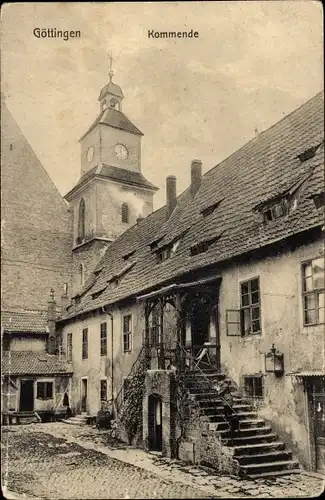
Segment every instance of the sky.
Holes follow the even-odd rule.
[[[193,159],[203,160],[203,173],[209,170],[255,136],[255,129],[262,132],[323,89],[323,15],[321,3],[313,0],[278,1],[176,2],[99,3],[16,3],[2,5],[2,89],[7,105],[30,144],[62,195],[66,194],[80,178],[80,139],[99,113],[98,97],[101,88],[108,82],[109,52],[113,55],[114,82],[121,86],[124,94],[123,112],[144,134],[142,141],[142,174],[161,189],[154,197],[155,210],[165,203],[165,180],[168,175],[177,176],[177,194],[186,189],[190,181],[190,164]],[[61,38],[37,39],[33,34],[34,28],[55,28],[59,30],[81,30],[81,37],[65,41]],[[182,31],[191,29],[199,32],[199,38],[175,39],[148,38],[148,30],[165,31]]]

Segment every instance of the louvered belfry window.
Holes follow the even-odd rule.
[[[129,208],[127,204],[125,203],[123,203],[121,209],[121,219],[123,223],[128,223],[129,221]]]

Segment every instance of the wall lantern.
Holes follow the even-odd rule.
[[[275,344],[272,344],[272,348],[270,350],[266,355],[265,353],[265,371],[274,373],[277,375],[282,375],[284,371],[284,355],[277,351],[274,345]]]

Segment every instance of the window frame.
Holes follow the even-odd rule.
[[[323,260],[325,268],[325,256],[323,255],[304,260],[301,263],[301,286],[302,304],[303,326],[305,327],[316,326],[325,324],[325,308],[320,307],[316,307],[316,300],[318,295],[323,294],[325,295],[325,283],[323,288],[314,288],[310,291],[304,291],[304,283],[307,278],[313,278],[313,273],[309,276],[304,276],[304,266],[310,264],[312,269],[312,262],[319,259]],[[320,309],[324,309],[324,321],[319,321],[307,323],[305,315],[306,311],[314,310],[318,312],[318,318]],[[315,303],[315,309],[309,309],[305,307],[305,297],[310,296],[314,297]]]
[[[72,362],[73,343],[73,333],[71,332],[67,332],[66,343],[66,358],[67,362]]]
[[[88,349],[88,330],[89,332],[88,327],[86,327],[82,329],[82,360],[88,359],[89,354]],[[86,343],[84,339],[84,334],[86,334],[87,338]],[[86,350],[85,348],[86,345]]]
[[[100,401],[103,402],[107,402],[108,400],[108,379],[106,378],[101,378],[100,381]],[[105,382],[106,384],[106,396],[104,400],[102,397],[102,382]]]
[[[260,276],[256,276],[239,282],[240,307],[241,315],[241,337],[247,337],[253,335],[262,335],[262,314],[261,291],[261,283]],[[249,285],[249,294],[242,294],[242,286],[245,284],[250,284],[253,280],[258,280],[258,288],[259,300],[257,306],[251,303],[245,306],[242,305],[242,299],[243,295],[247,295],[251,298],[252,293],[251,289],[251,285]],[[245,314],[245,310],[250,310],[250,320],[251,324],[257,319],[252,317],[252,310],[258,307],[259,309],[259,318],[258,316],[259,325],[260,327],[258,331],[250,331],[249,333],[245,333],[244,327],[245,323],[245,319],[244,318]]]
[[[107,356],[108,348],[108,335],[107,322],[101,322],[100,325],[100,356]],[[103,328],[105,324],[105,327],[104,332],[103,332]],[[106,335],[103,338],[103,333]],[[104,350],[103,348],[104,346]]]
[[[132,313],[128,313],[126,314],[122,314],[122,344],[123,354],[128,354],[132,352],[133,344],[133,315]],[[130,323],[130,330],[127,332],[125,332],[124,327],[124,318],[127,318],[125,317],[129,317],[131,318]],[[128,337],[128,344],[124,341],[126,336]],[[130,349],[126,350],[124,349],[127,344],[129,348]]]
[[[242,376],[242,380],[243,394],[244,398],[250,399],[256,401],[263,401],[265,397],[265,386],[264,375],[262,374],[243,374]],[[254,379],[259,379],[261,382],[261,390],[262,394],[260,395],[259,396],[255,394],[256,386],[254,383]],[[252,395],[247,392],[246,387],[246,380],[248,380],[249,379],[253,381],[252,387],[253,391]]]
[[[78,243],[80,243],[84,240],[85,236],[85,218],[86,206],[84,198],[81,198],[78,209]]]
[[[35,399],[44,401],[47,400],[54,400],[54,380],[52,379],[39,379],[37,380],[36,381],[36,397]],[[43,396],[39,394],[39,387],[42,383],[45,387]],[[50,392],[51,394],[50,396],[47,394],[47,390],[50,386],[51,390]]]

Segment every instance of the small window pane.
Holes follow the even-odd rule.
[[[243,295],[242,296],[242,304],[243,308],[244,306],[248,306],[249,304],[249,295],[245,295],[247,294]]]
[[[246,283],[242,283],[241,288],[241,293],[242,295],[250,293],[249,292],[249,286],[248,282]]]
[[[259,292],[257,291],[258,292],[253,292],[251,295],[251,303],[254,304],[258,304],[259,302]]]
[[[260,331],[260,321],[258,320],[253,320],[252,323],[252,329],[253,333],[256,333]]]
[[[259,319],[260,315],[260,312],[259,307],[256,307],[252,308],[252,319],[254,320]]]
[[[303,265],[303,275],[304,277],[308,277],[312,276],[312,267],[311,263],[308,263]]]
[[[306,325],[307,324],[312,324],[316,323],[316,310],[312,309],[308,310],[305,310],[304,316]]]
[[[312,277],[308,277],[303,280],[303,290],[306,291],[312,291],[313,289],[313,281]]]
[[[254,291],[258,291],[259,289],[259,280],[257,279],[255,279],[251,281],[251,289],[252,293]]]
[[[247,335],[251,333],[251,318],[250,309],[246,309],[244,310],[243,310],[244,334]]]
[[[304,297],[305,301],[304,308],[307,309],[315,309],[316,305],[315,300],[315,295],[313,294],[309,294]]]
[[[321,289],[325,287],[325,283],[324,264],[324,260],[325,259],[321,258],[319,259],[315,259],[312,263],[312,267],[314,282],[314,289]]]

